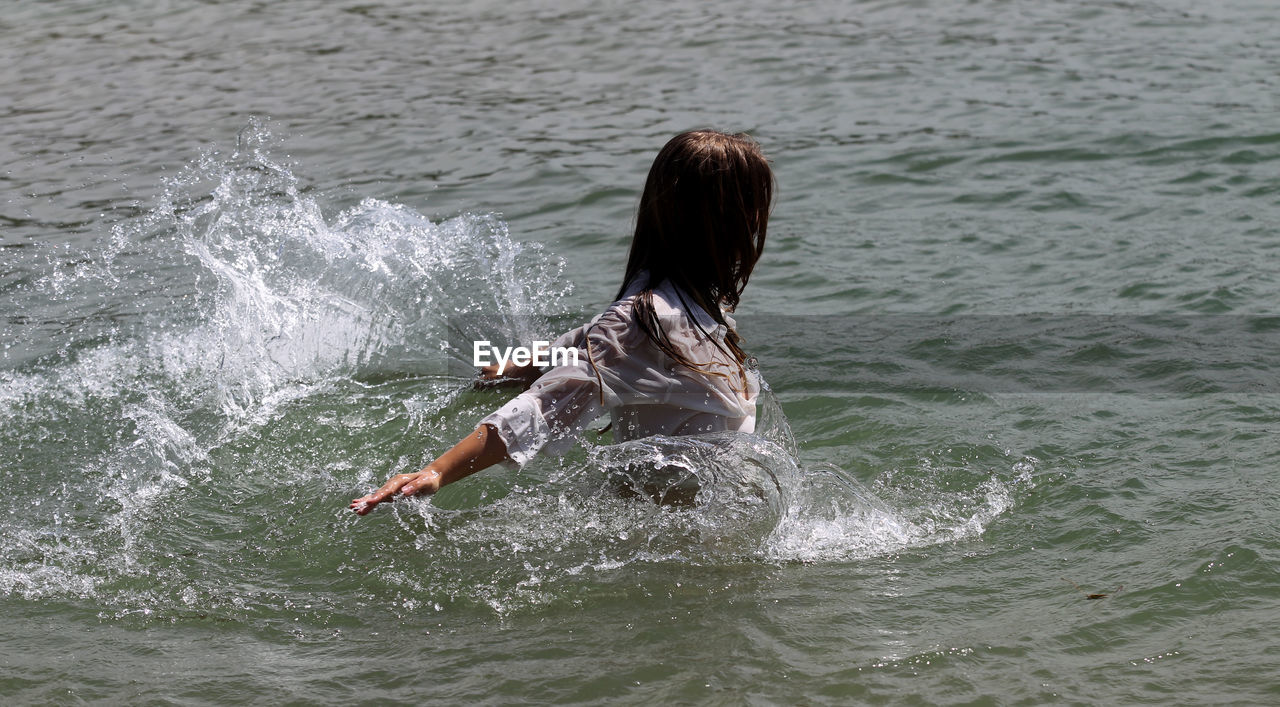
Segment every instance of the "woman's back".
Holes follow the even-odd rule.
[[[561,454],[575,436],[604,412],[609,412],[615,442],[659,434],[679,435],[730,430],[750,432],[754,429],[758,382],[727,351],[724,339],[733,322],[719,324],[669,281],[652,288],[651,302],[668,346],[686,360],[679,363],[653,341],[637,319],[636,302],[640,290],[648,289],[647,278],[641,276],[627,292],[592,321],[559,337],[552,346],[578,349],[578,363],[560,366],[545,373],[526,391],[480,422],[493,425],[507,446],[512,460],[521,465],[540,449]]]

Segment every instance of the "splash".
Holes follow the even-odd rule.
[[[479,416],[502,403],[496,391],[474,391],[452,366],[470,359],[451,342],[486,339],[520,342],[549,336],[569,307],[562,263],[536,245],[516,242],[500,218],[472,213],[435,221],[405,206],[368,198],[339,211],[272,155],[273,138],[253,124],[228,155],[211,149],[172,180],[156,207],[143,218],[116,225],[96,250],[54,263],[21,294],[46,302],[62,327],[16,331],[25,354],[0,375],[1,443],[21,454],[0,472],[0,486],[13,499],[0,545],[0,597],[90,599],[112,617],[218,615],[233,621],[298,613],[335,585],[348,593],[323,604],[328,617],[359,615],[362,606],[394,597],[406,612],[453,602],[478,603],[500,613],[557,601],[616,573],[668,565],[703,566],[854,560],[978,535],[1014,503],[1014,486],[1000,474],[952,493],[888,502],[836,465],[805,465],[781,405],[762,376],[757,433],[655,438],[578,450],[563,460],[538,460],[518,476],[489,471],[436,497],[397,503],[390,511],[359,521],[344,510],[348,498],[394,472],[417,466],[464,434]],[[385,558],[370,573],[356,558]]]
[[[1031,480],[1034,460],[1020,459],[1007,467],[991,467],[986,478],[969,485],[958,484],[900,503],[888,503],[842,468],[830,464],[802,465],[794,437],[774,393],[761,378],[760,425],[756,434],[727,433],[674,437],[658,436],[612,445],[588,446],[585,453],[559,462],[535,460],[526,480],[495,501],[462,505],[440,499],[399,502],[390,511],[425,559],[416,572],[399,567],[375,572],[378,581],[401,594],[411,614],[427,596],[437,610],[448,602],[479,603],[502,615],[565,600],[585,584],[641,582],[647,568],[847,562],[981,537],[989,524],[1012,507]]]
[[[460,386],[448,375],[451,362],[465,359],[451,344],[476,332],[519,340],[547,334],[549,318],[561,312],[570,289],[561,276],[563,263],[544,254],[539,245],[516,243],[501,220],[491,215],[463,214],[436,222],[402,205],[371,199],[336,213],[326,213],[324,197],[310,193],[290,168],[270,155],[275,140],[261,125],[246,127],[232,153],[209,150],[170,181],[157,205],[141,219],[116,224],[100,244],[68,260],[52,253],[46,272],[17,294],[47,304],[65,324],[55,331],[37,325],[6,332],[20,340],[18,366],[0,372],[0,414],[7,420],[0,441],[23,453],[0,476],[5,492],[29,501],[29,507],[10,507],[0,558],[0,593],[32,597],[48,594],[80,595],[150,573],[149,564],[175,550],[152,526],[159,518],[198,518],[218,485],[239,484],[268,489],[278,478],[313,476],[295,448],[264,451],[281,419],[332,399],[392,401],[418,422],[456,397]],[[237,467],[228,455],[270,460],[265,468]],[[399,382],[412,383],[422,399],[386,392]],[[382,471],[365,466],[357,472],[368,479]]]

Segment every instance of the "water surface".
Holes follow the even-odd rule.
[[[11,501],[0,525],[0,692],[16,703],[112,700],[170,702],[421,700],[1107,703],[1275,700],[1278,545],[1276,535],[1275,271],[1277,14],[1271,2],[1112,2],[598,3],[326,3],[291,0],[273,3],[10,3],[0,18],[0,303],[4,303],[0,486]],[[514,472],[493,469],[439,494],[356,518],[345,505],[389,474],[424,463],[504,400],[457,375],[458,340],[556,332],[603,306],[616,289],[643,171],[670,134],[701,125],[753,132],[772,158],[780,187],[766,251],[738,317],[767,384],[762,435],[586,447]],[[694,507],[659,506],[617,490],[644,466],[685,468],[705,489]]]

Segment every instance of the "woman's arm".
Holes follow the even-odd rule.
[[[398,493],[402,496],[410,496],[424,492],[432,495],[444,486],[509,458],[505,444],[491,425],[482,424],[476,430],[419,472],[399,474],[392,477],[377,491],[352,501],[349,507],[359,515],[367,514],[378,504],[391,499]]]

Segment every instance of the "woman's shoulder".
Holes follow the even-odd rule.
[[[653,298],[655,313],[665,319],[670,317],[676,325],[687,324],[690,320],[703,330],[710,332],[717,329],[719,325],[713,317],[698,304],[697,300],[684,290],[668,280],[661,283],[653,289]]]
[[[623,296],[612,303],[600,317],[616,323],[630,321],[635,315],[635,304],[644,292],[649,291],[652,312],[663,325],[678,329],[694,324],[704,331],[711,332],[719,326],[715,319],[700,306],[695,298],[671,281],[666,279],[652,285],[648,273],[642,271],[625,287]]]

